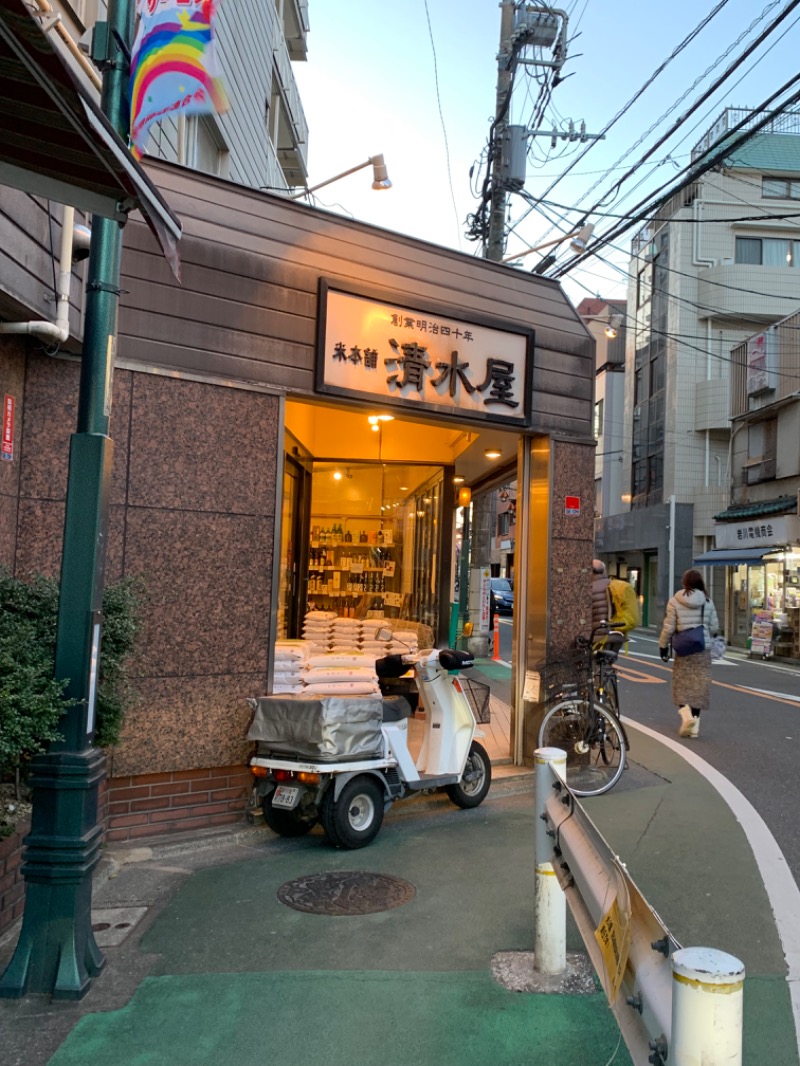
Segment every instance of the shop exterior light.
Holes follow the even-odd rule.
[[[506,257],[500,261],[504,263],[514,262],[534,252],[563,243],[564,241],[569,240],[569,246],[572,251],[579,254],[585,251],[594,229],[594,224],[587,224],[577,229],[561,235],[553,240],[534,246],[514,255]]]
[[[355,166],[311,187],[305,187],[298,192],[291,195],[289,199],[299,199],[309,195],[317,190],[337,181],[369,166],[373,166],[373,176],[372,189],[378,191],[392,188],[392,183],[388,176],[387,168],[382,154],[378,154]]]
[[[471,489],[465,486],[459,489],[458,496],[458,507],[464,507],[469,506],[471,499]]]
[[[502,455],[502,451],[496,447],[493,447],[485,449],[484,454],[487,459],[491,460],[495,460],[499,459]]]
[[[465,479],[462,475],[455,475],[452,480],[454,485],[460,485],[464,483]]]

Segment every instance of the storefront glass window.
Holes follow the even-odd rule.
[[[442,486],[445,468],[437,466],[390,463],[335,463],[327,461],[314,463],[312,475],[306,610],[335,611],[340,617],[406,619],[427,624],[436,632],[442,598],[439,587],[442,546],[443,502]]]

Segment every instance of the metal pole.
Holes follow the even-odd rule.
[[[742,1059],[744,964],[736,957],[715,949],[697,947],[677,950],[672,957],[672,1018],[669,1062],[675,1066],[741,1066]]]
[[[505,249],[507,192],[500,184],[500,165],[503,152],[510,107],[510,97],[513,81],[513,70],[508,66],[511,50],[511,36],[513,31],[515,6],[513,0],[503,0],[501,7],[501,25],[498,60],[498,73],[496,97],[496,111],[492,144],[491,179],[491,193],[489,215],[489,230],[485,252],[485,258],[496,261],[502,260]]]
[[[469,620],[469,581],[471,548],[470,539],[470,521],[471,505],[467,504],[463,509],[462,535],[459,574],[459,613],[462,623],[462,633],[464,625]]]
[[[666,595],[666,602],[670,599],[674,592],[675,570],[675,530],[676,508],[676,497],[673,493],[669,498],[669,561],[668,584]]]
[[[108,505],[113,449],[108,435],[121,258],[121,227],[114,221],[93,216],[87,287],[86,318],[79,390],[77,430],[71,438],[56,645],[55,676],[69,679],[65,697],[78,702],[64,712],[61,723],[63,739],[32,761],[33,802],[31,832],[26,838],[22,869],[27,889],[23,923],[15,953],[0,981],[0,996],[17,998],[29,993],[46,993],[57,999],[80,999],[106,962],[96,943],[91,928],[91,875],[98,861],[102,830],[97,820],[98,788],[105,772],[105,755],[92,745],[102,623],[101,613],[107,533]],[[130,0],[108,0],[108,39],[110,52],[103,79],[102,106],[118,133],[127,140],[127,63],[116,42],[133,40],[134,5]]]
[[[534,752],[535,774],[535,858],[534,921],[535,927],[534,970],[544,974],[560,974],[566,971],[566,897],[559,884],[552,864],[553,844],[547,830],[546,805],[555,785],[566,778],[566,752],[557,748],[540,748]]]

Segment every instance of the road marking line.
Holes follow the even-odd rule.
[[[752,691],[764,695],[773,696],[777,696],[800,704],[800,696],[792,696],[788,694],[772,692],[768,690],[756,689],[751,690]]]
[[[622,720],[626,726],[639,731],[669,748],[705,777],[731,809],[742,828],[755,858],[772,910],[787,965],[787,979],[794,1018],[796,1038],[800,1053],[800,892],[779,845],[761,816],[738,788],[714,767],[692,751],[658,732],[625,716]]]
[[[758,695],[766,699],[783,703],[789,706],[796,706],[798,701],[796,697],[783,694],[771,694],[760,689],[750,688],[740,685],[726,683],[712,679],[711,685],[750,695]],[[645,664],[651,668],[654,666],[658,669],[671,672],[671,667],[666,664],[652,663]]]

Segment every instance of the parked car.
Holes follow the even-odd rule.
[[[495,577],[490,580],[491,613],[508,614],[512,614],[514,605],[514,591],[508,579],[504,578]]]

